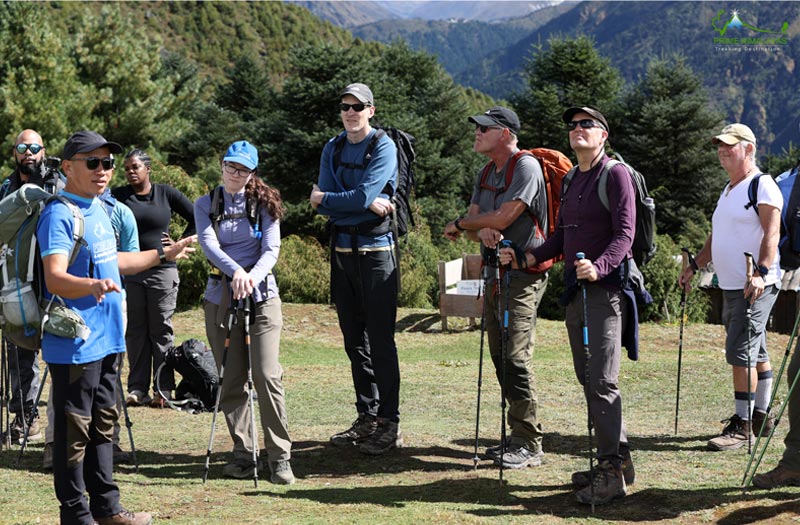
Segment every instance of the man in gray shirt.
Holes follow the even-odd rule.
[[[463,231],[468,238],[481,243],[481,249],[488,264],[497,266],[496,251],[501,240],[509,240],[522,251],[531,250],[544,242],[544,233],[547,229],[547,205],[544,178],[538,161],[529,154],[520,151],[516,144],[520,126],[518,116],[508,108],[497,106],[480,115],[469,117],[468,121],[476,125],[473,150],[488,157],[490,161],[477,176],[467,216],[452,221],[445,227],[444,236],[451,240],[456,240]],[[493,275],[487,280],[485,318],[491,357],[508,405],[508,421],[511,431],[504,446],[490,447],[486,452],[489,457],[507,469],[541,465],[543,429],[538,419],[537,400],[531,363],[537,309],[547,284],[547,272],[539,268],[525,268],[521,270],[504,270],[500,283],[496,283]],[[504,310],[508,304],[508,338],[504,357],[502,350],[501,314],[498,305]],[[505,271],[511,272],[507,281]]]

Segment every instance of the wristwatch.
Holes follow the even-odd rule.
[[[769,268],[768,267],[764,265],[758,264],[757,266],[756,264],[756,269],[759,274],[762,278],[767,276],[769,272]]]
[[[158,245],[156,249],[158,253],[159,257],[160,263],[164,263],[167,262],[167,259],[162,245]]]

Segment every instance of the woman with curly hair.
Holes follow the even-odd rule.
[[[256,148],[246,141],[237,141],[229,147],[221,163],[222,185],[195,201],[194,212],[199,242],[213,269],[207,283],[204,302],[206,333],[218,366],[223,363],[223,353],[227,351],[219,405],[224,414],[233,443],[233,461],[223,467],[224,476],[242,479],[254,476],[253,450],[259,445],[254,441],[248,402],[247,380],[248,357],[245,336],[245,312],[249,310],[250,355],[252,363],[252,378],[257,394],[266,455],[272,484],[292,484],[295,480],[290,464],[291,441],[288,431],[282,375],[283,371],[278,359],[282,319],[281,302],[273,272],[280,250],[280,220],[284,212],[279,192],[262,181],[257,175],[258,155]],[[225,348],[231,316],[237,316],[230,326],[229,347]],[[257,469],[263,466],[259,459]]]

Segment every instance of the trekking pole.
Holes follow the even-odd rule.
[[[586,284],[583,280],[579,280],[582,297],[583,307],[583,325],[582,329],[584,357],[585,361],[585,389],[587,405],[587,419],[589,454],[589,470],[591,498],[591,511],[593,514],[595,509],[594,488],[594,469],[592,421],[589,394],[590,385],[590,363],[591,355],[589,347],[588,330],[588,305]],[[579,260],[583,260],[586,255],[582,252],[578,252],[575,257]]]
[[[117,371],[117,375],[118,399],[120,399],[124,414],[125,424],[128,434],[129,440],[131,447],[131,455],[134,465],[136,474],[138,472],[138,464],[132,429],[133,423],[129,415],[128,407],[123,396],[124,389],[122,381],[122,361],[124,358],[124,353],[118,354]],[[155,377],[158,381],[158,376]]]
[[[26,448],[29,437],[31,425],[32,425],[35,418],[38,414],[38,405],[40,401],[45,383],[48,375],[49,367],[46,366],[42,375],[37,392],[32,410],[26,426],[24,428],[24,433],[17,461],[17,465],[21,464],[22,457]],[[23,412],[23,420],[24,418],[24,410]]]
[[[746,315],[748,335],[747,344],[747,395],[748,423],[750,427],[748,430],[748,455],[752,455],[752,399],[751,368],[751,351],[753,330],[752,329],[752,301],[747,297],[746,310]],[[749,252],[744,252],[746,263],[746,286],[749,286],[753,273],[753,255]]]
[[[503,313],[502,300],[500,292],[500,287],[501,275],[499,259],[499,252],[501,244],[495,246],[495,280],[497,311],[498,322],[499,322],[501,344],[500,367],[501,407],[501,436],[499,462],[499,480],[502,486],[504,482],[504,456],[506,449],[506,393],[505,388],[506,384],[505,369],[506,362],[507,328],[507,310],[504,318]]]
[[[475,436],[473,466],[476,471],[480,459],[478,454],[479,427],[481,404],[482,374],[483,356],[484,352],[485,328],[486,302],[486,295],[487,267],[484,263],[482,270],[483,283],[483,298],[481,318],[480,332],[479,372],[478,374],[477,387],[476,417]]]
[[[26,435],[28,431],[26,422],[24,406],[25,402],[22,386],[22,380],[20,368],[19,363],[19,347],[15,345],[14,346],[16,356],[15,363],[16,372],[17,376],[20,412],[21,416],[20,419],[22,427],[23,435]],[[34,405],[33,410],[37,409]]]
[[[244,335],[245,352],[247,353],[247,378],[248,398],[250,414],[252,448],[253,474],[254,487],[258,489],[258,447],[254,400],[254,387],[252,369],[252,363],[250,333],[250,311],[251,295],[240,301],[243,303]]]
[[[7,417],[9,413],[8,386],[10,382],[8,375],[7,355],[6,346],[6,338],[2,337],[0,356],[0,401],[2,404],[0,407],[0,435],[2,435],[2,442],[0,442],[0,449],[7,446],[10,447],[10,422],[8,418],[4,419],[3,416],[4,410]]]
[[[236,319],[237,311],[237,307],[232,298],[228,312],[229,312],[227,325],[227,329],[222,359],[220,367],[218,386],[212,418],[212,423],[209,441],[202,478],[203,483],[207,481],[210,465],[210,460],[215,432],[217,415],[219,407],[223,383],[225,366],[230,345],[231,331]]]
[[[678,436],[679,407],[682,361],[683,341],[685,320],[686,302],[687,299],[685,287],[681,287],[680,310],[679,348],[678,357],[676,393],[674,431],[675,435]],[[683,247],[682,250],[682,261],[681,272],[682,274],[694,259],[688,248]]]
[[[764,445],[756,463],[749,477],[743,485],[742,490],[744,494],[755,475],[768,446],[780,422],[780,418],[781,418],[792,397],[795,388],[800,378],[800,370],[799,368],[794,377],[787,393],[786,397],[781,404],[775,419],[775,423]]]
[[[774,383],[770,398],[766,412],[768,416],[771,410],[777,393],[777,389],[785,369],[786,364],[797,333],[798,326],[800,325],[800,309],[798,309],[794,325],[784,353],[778,373]],[[742,480],[743,490],[746,490],[747,486],[745,482],[754,459],[754,455],[751,455],[749,460]],[[762,433],[768,418],[765,416],[765,420],[760,429],[755,441],[754,450],[758,451],[760,442],[762,437]],[[764,453],[762,449],[761,456],[762,458]],[[777,426],[777,419],[774,425]],[[766,449],[767,442],[765,445],[764,450]],[[759,464],[761,458],[759,456]]]

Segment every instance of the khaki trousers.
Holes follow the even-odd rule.
[[[250,333],[253,383],[258,396],[257,405],[259,409],[265,449],[268,461],[289,460],[291,453],[291,441],[288,430],[284,391],[282,383],[283,370],[279,362],[280,333],[283,325],[280,298],[275,297],[256,305],[254,321],[250,323]],[[232,327],[220,395],[220,409],[224,414],[234,445],[232,450],[236,459],[251,459],[254,445],[252,438],[247,387],[247,355],[244,340],[244,319],[241,309],[237,313],[237,323]],[[206,301],[204,308],[207,336],[218,367],[222,366],[229,312],[220,312],[220,306]],[[218,319],[224,319],[224,325],[219,324]]]

